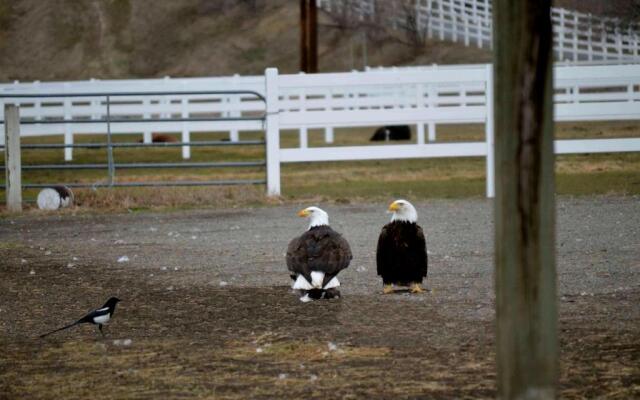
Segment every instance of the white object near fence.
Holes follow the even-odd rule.
[[[37,197],[37,204],[39,209],[44,210],[56,210],[60,208],[65,208],[73,205],[74,197],[71,189],[65,186],[53,186],[55,187],[45,188],[40,191]]]

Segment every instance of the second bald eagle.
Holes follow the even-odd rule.
[[[421,286],[423,279],[427,276],[428,262],[425,237],[422,229],[417,223],[417,212],[413,205],[405,200],[396,200],[389,207],[388,211],[393,213],[391,221],[383,227],[379,237],[376,255],[377,271],[383,280],[383,290],[385,294],[394,292],[393,286],[409,286],[411,293],[417,293],[425,291]]]

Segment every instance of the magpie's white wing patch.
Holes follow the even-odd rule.
[[[92,321],[96,324],[104,324],[108,322],[110,318],[110,316],[107,312],[107,314],[95,316]]]

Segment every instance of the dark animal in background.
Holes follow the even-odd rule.
[[[155,143],[173,143],[178,141],[175,137],[165,134],[153,133],[152,136],[152,142]],[[144,139],[140,139],[139,138],[138,143],[142,143]]]
[[[397,126],[386,126],[378,128],[370,139],[370,141],[378,141],[401,140],[411,140],[411,128],[407,125],[399,125]]]
[[[67,207],[72,204],[74,200],[74,196],[70,188],[69,188],[65,186],[59,185],[57,186],[53,186],[52,188],[57,192],[60,197],[61,201],[61,206],[63,207]]]

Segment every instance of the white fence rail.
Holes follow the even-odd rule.
[[[153,96],[152,92],[191,91],[206,90],[247,91],[264,92],[264,76],[234,76],[218,78],[145,79],[137,80],[100,80],[65,82],[41,82],[4,84],[0,85],[0,95],[23,94],[71,94],[133,92],[145,92],[151,95],[134,97],[112,97],[110,104],[111,118],[125,119],[130,118],[141,118],[145,119],[177,117],[185,118],[202,117],[237,117],[261,115],[264,111],[264,103],[254,96],[226,94],[212,95],[163,95]],[[106,118],[107,108],[104,96],[97,97],[8,99],[3,102],[20,104],[22,119],[38,121],[42,120],[85,119],[102,120]],[[116,123],[111,126],[112,134],[142,133],[144,143],[151,143],[153,133],[180,133],[182,142],[189,142],[191,133],[218,131],[229,132],[230,141],[237,141],[241,130],[262,130],[263,126],[259,121],[230,121],[210,122],[191,121],[183,122]],[[105,122],[85,123],[79,124],[29,124],[22,128],[22,136],[64,135],[64,144],[74,144],[74,135],[91,134],[105,134],[107,129]],[[182,146],[183,158],[190,159],[190,146]],[[71,161],[73,148],[66,148],[64,160]],[[0,119],[4,111],[0,100]]]
[[[301,129],[300,148],[280,149],[279,145],[268,146],[267,163],[268,193],[280,194],[280,163],[295,162],[481,156],[486,157],[487,195],[492,197],[494,193],[493,155],[493,73],[490,65],[456,67],[437,67],[401,70],[381,70],[360,74],[279,75],[275,69],[267,69],[267,106],[272,110],[267,126],[267,143],[280,142],[278,133],[281,128]],[[640,120],[640,65],[619,65],[615,66],[564,66],[555,68],[555,116],[558,121]],[[306,128],[392,125],[401,123],[416,125],[417,139],[415,144],[404,145],[342,146],[307,148]],[[576,153],[640,151],[640,138],[559,140],[555,144],[557,153],[567,154]],[[472,143],[433,143],[436,139],[436,124],[485,123],[485,140]],[[425,124],[429,129],[429,143],[425,139]]]
[[[396,29],[407,28],[407,20],[415,20],[415,28],[429,38],[459,42],[467,46],[476,46],[480,48],[492,48],[492,7],[491,0],[416,0],[411,8],[405,0],[393,0],[381,2],[374,0],[319,0],[321,7],[329,12],[345,14],[344,7],[352,8],[348,11],[358,20],[381,20]],[[623,23],[615,18],[607,18],[560,8],[552,8],[552,17],[554,36],[554,49],[557,61],[585,62],[614,60],[619,61],[640,61],[640,27],[638,23]]]
[[[258,112],[267,114],[264,124],[255,121],[225,122],[144,123],[144,132],[182,132],[184,142],[188,142],[190,131],[266,130],[267,147],[267,189],[270,194],[280,194],[280,164],[295,162],[440,157],[485,157],[487,161],[487,195],[493,196],[493,122],[492,99],[493,77],[490,65],[468,65],[463,66],[441,66],[345,73],[279,75],[276,69],[268,69],[263,77],[208,78],[172,80],[171,86],[162,80],[62,83],[67,92],[75,93],[105,91],[138,91],[144,86],[147,92],[170,90],[252,90],[263,94],[266,99],[266,111],[262,101],[233,100],[225,96],[206,97],[188,96],[174,98],[147,96],[112,107],[117,116],[146,116],[150,118],[165,115],[189,116],[212,115],[239,116]],[[555,66],[555,119],[562,121],[640,120],[640,64],[631,65],[583,66]],[[416,125],[416,144],[309,147],[307,133],[309,129],[324,129],[326,143],[332,143],[334,128],[391,125]],[[79,98],[68,102],[32,99],[21,101],[21,113],[35,120],[50,118],[103,118],[105,110],[99,102]],[[640,138],[565,140],[556,140],[556,153],[580,153],[640,151]],[[438,143],[436,133],[438,124],[485,123],[485,139],[470,143]],[[106,132],[105,123],[52,125],[24,124],[23,131],[25,136],[64,134],[66,143],[72,142],[74,134]],[[24,86],[31,86],[29,93],[59,93],[59,83],[0,85],[0,93],[27,93]],[[300,138],[298,148],[280,148],[280,131],[286,129],[298,130]],[[113,133],[142,132],[140,124],[113,124]]]

